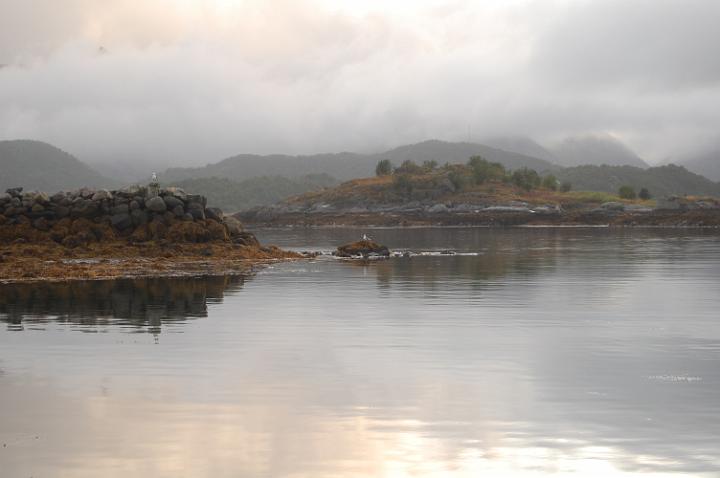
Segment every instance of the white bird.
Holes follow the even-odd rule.
[[[365,241],[370,241],[371,239],[367,234],[363,234],[362,240]]]

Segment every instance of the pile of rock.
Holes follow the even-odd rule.
[[[189,194],[178,188],[157,189],[139,186],[132,186],[116,191],[87,189],[60,192],[52,195],[37,191],[23,192],[23,188],[12,188],[0,195],[0,242],[16,241],[37,242],[49,239],[70,247],[90,242],[123,238],[136,242],[159,240],[178,242],[232,241],[241,244],[256,245],[257,241],[252,235],[243,231],[239,221],[231,217],[225,217],[220,209],[208,207],[205,196]]]
[[[390,253],[389,249],[385,246],[368,239],[363,239],[363,240],[340,246],[337,249],[333,254],[336,256],[346,258],[359,258],[357,257],[367,258],[375,256],[378,257],[389,257]]]

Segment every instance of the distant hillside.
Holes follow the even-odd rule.
[[[483,142],[492,147],[506,151],[517,153],[532,157],[538,158],[553,163],[557,163],[557,159],[553,153],[530,138],[518,136],[508,136],[502,137],[489,138]]]
[[[252,207],[271,204],[292,196],[337,185],[339,181],[325,174],[319,175],[307,175],[303,177],[291,179],[279,176],[265,176],[239,182],[225,178],[199,178],[173,182],[172,185],[180,187],[189,193],[202,194],[208,198],[208,204],[215,207],[219,207],[226,212],[233,212]]]
[[[385,153],[373,155],[371,163],[373,168],[379,159],[389,159],[397,165],[406,160],[412,160],[418,163],[428,160],[436,160],[439,164],[450,163],[466,163],[471,156],[479,155],[490,161],[499,163],[508,169],[517,169],[526,167],[541,171],[549,170],[556,167],[549,162],[538,158],[494,148],[483,144],[459,142],[461,143],[453,143],[434,140],[430,140],[421,143],[399,147]]]
[[[608,165],[615,166],[628,165],[646,169],[649,165],[626,146],[617,140],[609,136],[585,136],[568,138],[554,148],[552,152],[557,159],[557,164],[568,167],[587,165]]]
[[[386,152],[377,154],[360,154],[352,153],[322,154],[306,156],[269,155],[265,156],[244,154],[232,157],[217,163],[198,168],[171,168],[160,176],[166,181],[178,181],[191,178],[220,177],[235,180],[242,180],[262,176],[278,176],[291,177],[309,174],[327,174],[342,180],[373,175],[378,160],[389,159],[397,166],[407,159],[420,163],[427,160],[434,160],[441,164],[448,163],[465,163],[472,155],[481,155],[491,161],[498,162],[510,169],[515,169],[525,166],[541,171],[556,167],[548,161],[520,154],[505,151],[481,144],[465,143],[454,143],[432,140],[412,145],[402,146]]]
[[[103,176],[71,155],[49,144],[43,142],[27,140],[14,140],[10,141],[0,141],[0,192],[12,187],[21,186],[27,190],[35,189],[52,192],[67,189],[73,189],[86,186],[91,187],[110,187],[115,186],[114,181]]]
[[[714,181],[720,181],[720,151],[714,151],[699,155],[685,161],[682,161],[681,165],[693,172],[704,176]]]
[[[669,165],[645,169],[629,166],[604,166],[587,165],[570,168],[566,168],[553,173],[562,181],[568,181],[572,184],[573,190],[616,192],[621,185],[631,185],[637,190],[644,187],[648,189],[653,196],[658,197],[672,195],[720,195],[720,183],[715,183],[704,177],[691,172],[681,166]]]

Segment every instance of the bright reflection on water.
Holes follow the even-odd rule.
[[[681,231],[611,231],[599,229],[390,229],[370,231],[372,236],[394,248],[422,251],[450,249],[479,255],[412,257],[365,264],[327,259],[276,265],[251,278],[210,278],[0,287],[0,477],[124,477],[128,476],[257,477],[716,476],[720,462],[720,234]],[[298,249],[327,249],[363,234],[353,230],[262,231],[260,240]]]

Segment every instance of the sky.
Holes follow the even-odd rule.
[[[90,163],[200,165],[240,153],[278,153],[305,154],[342,151],[375,152],[428,139],[475,141],[497,136],[529,136],[548,146],[570,136],[593,134],[612,135],[654,164],[720,146],[720,27],[720,2],[713,0],[392,0],[0,0],[0,139],[28,138],[47,141]]]

